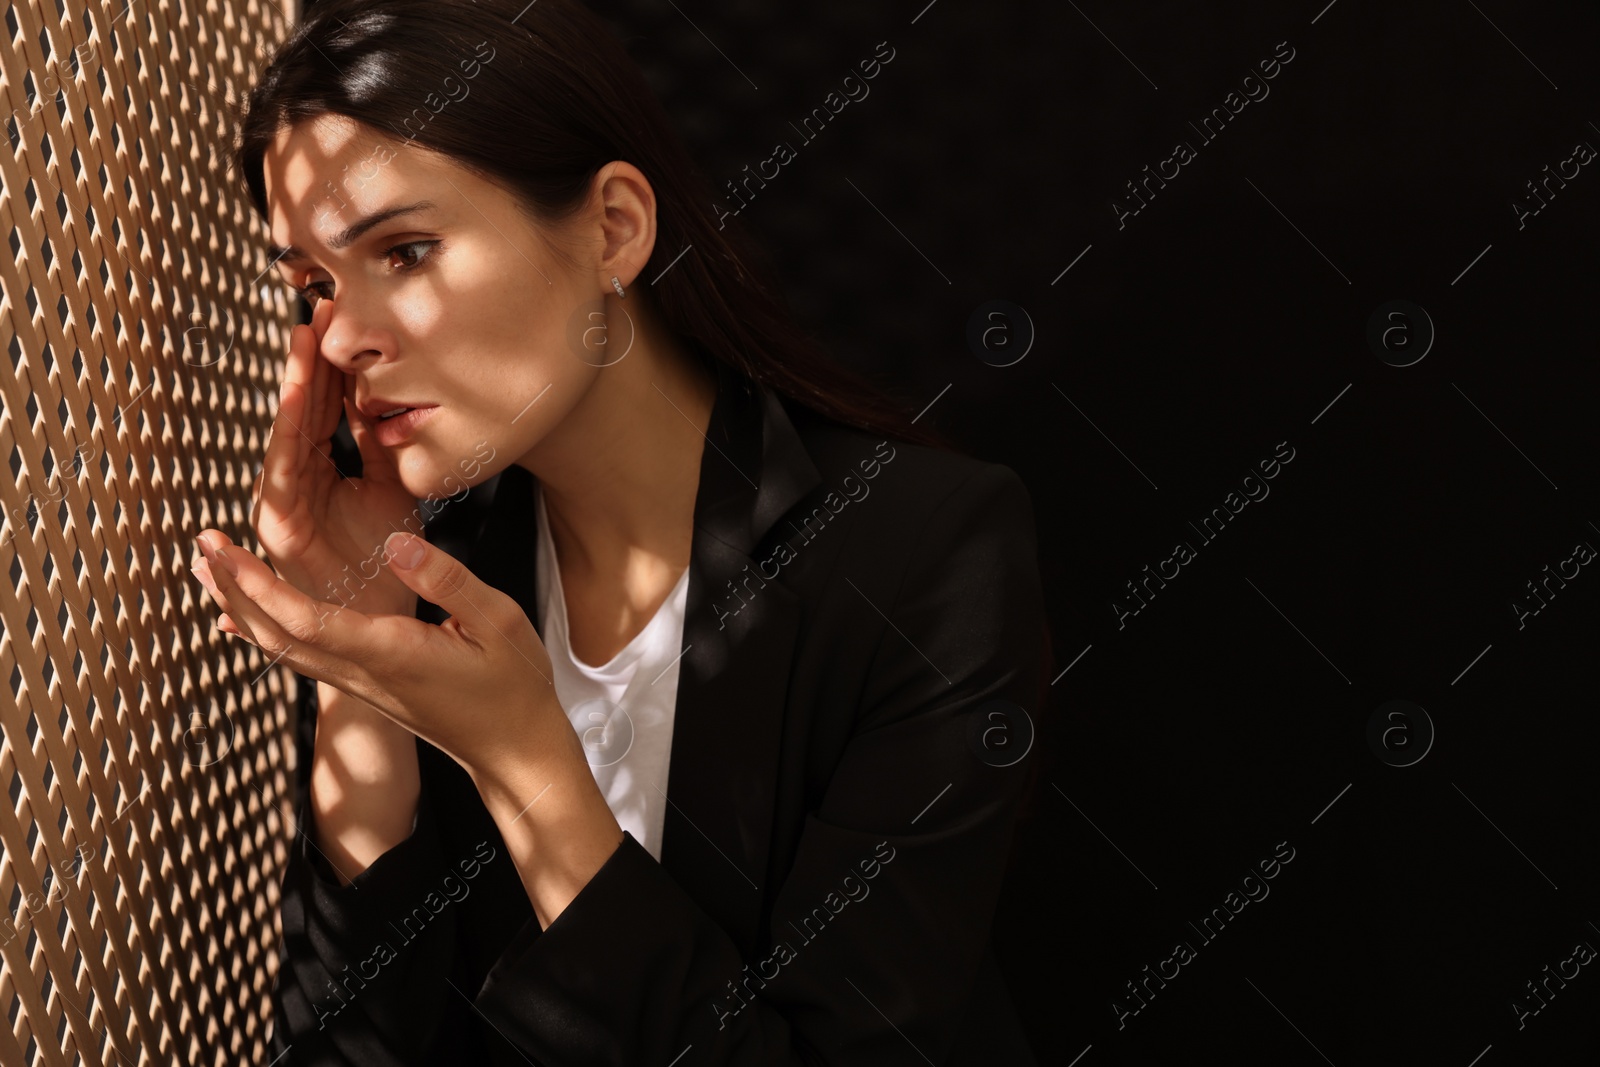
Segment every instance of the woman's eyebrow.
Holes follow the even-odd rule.
[[[332,237],[328,242],[330,248],[340,250],[350,246],[373,227],[398,216],[425,211],[436,207],[433,201],[425,200],[408,205],[387,208],[364,217]],[[309,258],[303,250],[293,244],[285,246],[269,245],[267,249],[272,263],[285,262],[293,263]]]

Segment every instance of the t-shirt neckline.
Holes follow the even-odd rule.
[[[614,680],[624,677],[636,668],[658,631],[667,626],[681,587],[687,581],[689,572],[687,567],[654,614],[634,637],[604,664],[591,665],[578,658],[571,648],[567,612],[558,559],[550,531],[541,487],[535,481],[538,551],[543,560],[546,580],[541,591],[540,605],[545,614],[543,625],[546,634],[558,632],[563,654],[578,669],[588,676],[600,680]]]

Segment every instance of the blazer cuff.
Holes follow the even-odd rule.
[[[444,867],[438,829],[424,779],[411,834],[381,854],[346,885],[340,885],[329,859],[312,844],[309,796],[302,800],[296,816],[302,832],[297,834],[294,850],[297,865],[304,871],[304,885],[308,893],[308,909],[339,946],[346,946],[363,956],[376,943],[391,938],[388,919],[416,902],[429,878]]]
[[[622,841],[607,860],[547,929],[541,927],[536,916],[530,919],[513,935],[487,976],[482,991],[487,996],[499,983],[518,981],[554,954],[557,967],[564,961],[564,944],[576,938],[582,938],[583,952],[594,952],[596,921],[609,933],[618,928],[615,922],[638,910],[638,892],[655,893],[652,882],[683,892],[649,852],[625,829]],[[573,974],[593,974],[593,966],[578,966]],[[617,908],[627,908],[621,916],[612,912]]]
[[[475,1002],[517,1046],[550,1063],[620,1063],[638,1035],[627,1036],[643,1022],[634,1015],[648,999],[649,986],[666,978],[661,943],[671,940],[676,945],[667,955],[684,951],[680,942],[693,940],[697,906],[678,883],[626,829],[619,846],[548,928],[541,929],[535,917],[516,932],[489,972]],[[740,965],[730,943],[728,960],[709,968],[717,973]],[[595,1048],[593,1041],[617,1043]]]

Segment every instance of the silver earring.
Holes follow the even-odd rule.
[[[617,276],[612,276],[611,283],[620,298],[625,298],[626,295],[624,289]]]

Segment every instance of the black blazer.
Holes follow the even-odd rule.
[[[998,715],[1007,700],[1038,722],[1049,659],[1031,499],[1009,467],[849,429],[722,372],[700,471],[660,863],[630,835],[550,927],[541,931],[500,835],[463,769],[419,738],[422,794],[414,832],[341,888],[304,833],[297,835],[284,876],[273,1054],[287,1064],[470,1064],[634,1067],[1033,1064],[989,941],[1017,806],[1036,762],[1020,714]],[[533,476],[514,464],[429,521],[427,536],[519,602],[535,622]],[[311,828],[303,752],[297,824]],[[302,679],[307,715],[314,714],[315,685]],[[442,622],[438,608],[424,601],[418,616]]]

